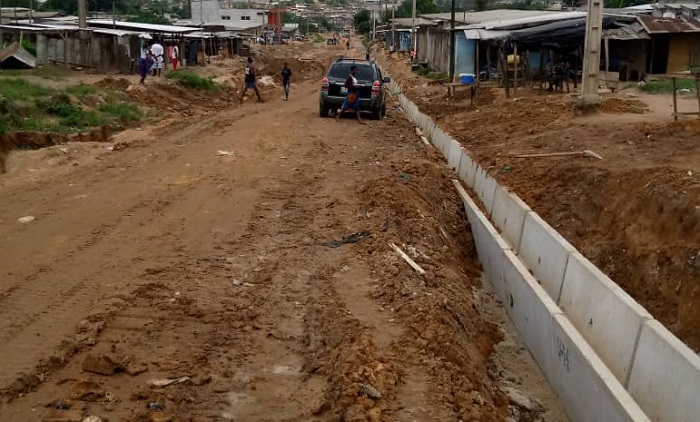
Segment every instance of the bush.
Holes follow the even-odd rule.
[[[672,81],[669,79],[664,79],[662,80],[650,81],[641,86],[640,89],[645,92],[652,93],[672,93]],[[687,89],[691,91],[695,91],[695,81],[692,79],[676,79],[676,90]]]
[[[66,92],[77,97],[81,97],[94,94],[97,92],[97,88],[93,85],[83,84],[72,86],[66,88]]]
[[[44,96],[53,92],[52,89],[32,84],[23,79],[17,78],[0,78],[0,95],[10,100],[18,100],[25,99],[29,97]]]
[[[21,42],[21,47],[31,54],[36,57],[37,51],[36,46],[37,45],[26,39],[23,39],[22,44]]]
[[[99,109],[102,113],[116,118],[123,122],[130,122],[139,121],[142,117],[142,113],[140,109],[134,105],[127,103],[110,102],[101,106]]]
[[[190,88],[209,91],[216,91],[220,89],[220,86],[215,82],[214,82],[212,77],[206,78],[200,76],[189,70],[175,70],[177,71],[172,71],[166,74],[166,78],[175,80],[182,85]]]

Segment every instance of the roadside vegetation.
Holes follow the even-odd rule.
[[[196,89],[208,91],[217,91],[221,89],[220,85],[213,81],[213,77],[205,78],[189,70],[175,70],[177,71],[172,71],[166,74],[166,78],[174,80],[186,87]]]
[[[136,122],[143,118],[143,113],[138,107],[127,101],[121,93],[101,90],[93,85],[77,85],[61,90],[40,86],[19,78],[0,78],[0,133],[19,131],[32,131],[70,133],[88,130],[96,127],[109,126],[113,129],[117,130],[128,124]]]
[[[672,83],[671,79],[662,79],[660,80],[650,81],[641,86],[640,89],[645,92],[652,93],[672,93]],[[696,88],[695,81],[694,79],[690,79],[678,78],[676,81],[676,90],[678,91],[695,92]]]

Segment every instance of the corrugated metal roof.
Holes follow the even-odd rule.
[[[407,27],[411,27],[414,21],[410,18],[396,18],[391,20],[396,26]],[[417,17],[415,20],[415,26],[433,26],[438,24],[433,20]]]
[[[504,30],[502,31],[497,31],[482,29],[468,29],[464,31],[466,39],[491,40],[496,40],[503,39],[507,38],[511,31]]]
[[[497,9],[479,12],[461,12],[456,13],[455,20],[467,24],[475,24],[487,22],[495,22],[516,19],[520,19],[538,16],[566,13],[568,12],[539,11],[534,10]],[[433,20],[437,19],[450,21],[450,13],[442,13],[440,14],[435,14],[419,15],[422,17]]]
[[[650,34],[673,33],[689,33],[700,32],[700,21],[694,19],[690,20],[681,18],[664,18],[649,16],[638,16],[639,21],[646,31]]]
[[[645,31],[642,25],[638,22],[634,22],[633,24],[627,25],[622,26],[619,28],[604,30],[603,32],[604,36],[611,40],[638,40],[649,39],[651,38]]]
[[[169,25],[152,24],[132,22],[118,21],[114,22],[108,19],[92,19],[88,21],[89,25],[110,27],[115,26],[119,28],[133,29],[135,30],[168,33],[185,33],[198,31],[202,28],[181,26]]]
[[[543,14],[525,17],[513,18],[503,18],[457,27],[458,30],[475,29],[500,30],[524,28],[530,26],[537,26],[555,22],[575,19],[579,19],[586,16],[586,12],[544,12]]]

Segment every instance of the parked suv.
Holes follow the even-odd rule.
[[[347,90],[344,85],[347,78],[350,74],[350,66],[356,66],[358,71],[356,76],[359,86],[359,91],[360,111],[371,112],[374,118],[380,119],[386,114],[386,94],[384,86],[391,81],[387,78],[382,77],[381,71],[374,61],[339,58],[331,65],[322,81],[320,99],[320,117],[327,117],[332,109],[335,112],[340,109],[347,94]]]

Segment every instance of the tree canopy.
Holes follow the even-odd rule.
[[[416,16],[423,14],[438,13],[438,8],[433,0],[416,0]],[[402,4],[396,9],[395,14],[396,18],[405,18],[412,17],[412,0],[404,0]]]

